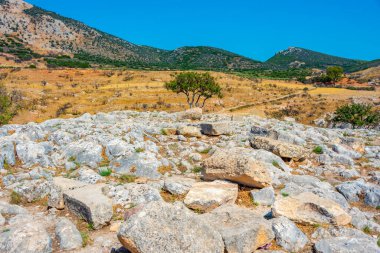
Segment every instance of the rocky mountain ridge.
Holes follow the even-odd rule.
[[[1,177],[0,200],[0,225],[4,227],[0,235],[0,252],[158,252],[313,252],[380,252],[378,237],[380,230],[378,210],[380,203],[380,145],[379,132],[374,130],[331,129],[317,128],[296,123],[290,117],[285,121],[255,117],[235,117],[219,114],[203,114],[197,109],[179,113],[121,111],[110,113],[87,114],[71,119],[52,119],[39,124],[7,125],[0,127],[0,169]]]

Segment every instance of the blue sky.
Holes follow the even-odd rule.
[[[380,58],[380,0],[228,0],[137,0],[133,1],[127,0],[66,0],[62,1],[50,0],[25,0],[28,2],[43,8],[83,22],[89,25],[137,44],[152,46],[165,49],[174,49],[178,47],[204,45],[222,48],[258,60],[265,60],[270,57],[276,52],[291,46],[297,46],[343,57],[370,60]]]

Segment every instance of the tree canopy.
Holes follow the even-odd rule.
[[[328,78],[332,80],[330,81],[336,82],[342,79],[343,75],[344,72],[342,67],[338,66],[331,66],[327,68],[326,73]]]
[[[190,107],[204,107],[207,100],[214,96],[222,97],[222,90],[220,86],[215,79],[208,73],[187,72],[183,72],[175,76],[175,79],[165,84],[166,89],[170,90],[178,94],[182,93],[186,95],[187,101]]]
[[[380,112],[374,111],[372,105],[354,103],[353,104],[349,104],[341,106],[336,110],[335,115],[336,115],[333,120],[336,122],[349,123],[355,128],[361,127],[365,127],[369,128],[377,126],[380,122]]]

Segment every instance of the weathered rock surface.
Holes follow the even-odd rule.
[[[274,236],[269,222],[254,212],[244,208],[241,208],[235,205],[229,204],[227,205],[223,205],[213,210],[212,212],[201,215],[201,218],[213,228],[217,230],[222,236],[225,246],[227,252],[235,252],[248,253],[255,252],[255,250],[269,243],[273,240]]]
[[[266,137],[256,136],[254,136],[250,138],[250,140],[251,146],[256,149],[263,149],[271,152],[283,158],[286,158],[300,160],[308,156],[308,151],[303,148],[300,146],[295,145],[280,141],[271,139]]]
[[[308,242],[309,241],[306,235],[291,221],[285,217],[279,217],[281,218],[276,218],[272,220],[272,227],[275,234],[277,244],[287,250],[291,252],[297,252],[303,249]]]
[[[172,194],[177,195],[179,195],[186,194],[196,182],[196,180],[190,178],[186,178],[173,176],[174,177],[169,177],[165,179],[164,184],[164,189]]]
[[[197,120],[201,120],[202,118],[202,112],[203,112],[202,108],[196,107],[194,108],[192,108],[178,114],[179,117],[177,118],[184,119]]]
[[[87,186],[88,184],[75,180],[62,177],[54,177],[52,181],[51,182],[50,191],[48,201],[48,205],[49,207],[53,207],[58,209],[62,209],[66,206],[64,204],[63,193],[67,191]]]
[[[103,184],[98,184],[96,185],[89,185],[84,187],[66,191],[63,194],[65,204],[71,212],[72,212],[77,216],[85,220],[95,228],[100,228],[105,225],[108,224],[111,219],[113,214],[112,201],[103,194],[102,189],[105,185]]]
[[[231,203],[235,203],[238,195],[238,185],[222,181],[214,181],[212,182],[201,182],[195,183],[185,197],[184,202],[189,208],[197,210],[205,211],[209,211],[223,204]]]
[[[13,218],[7,228],[4,228],[0,235],[0,253],[18,253],[22,252],[45,253],[52,253],[52,240],[50,236],[43,225],[33,220],[33,216],[21,214]]]
[[[320,197],[314,194],[309,192],[305,192],[293,197],[285,197],[280,199],[275,202],[272,208],[272,212],[275,217],[284,216],[296,222],[311,224],[316,224],[329,223],[337,225],[345,225],[351,223],[351,216],[344,211],[336,202]]]
[[[187,137],[198,137],[198,138],[202,136],[201,132],[199,128],[194,126],[186,126],[182,127],[178,130],[179,134],[184,136]]]
[[[211,123],[202,123],[200,124],[201,130],[202,133],[206,135],[212,136],[227,135],[232,133],[232,130],[227,122],[219,122],[215,123],[213,122]]]
[[[118,233],[118,237],[123,246],[133,253],[168,252],[192,252],[207,253],[211,252],[220,253],[224,253],[224,245],[221,235],[196,215],[181,204],[178,203],[174,205],[162,202],[150,202],[144,206],[138,207],[132,210],[124,223],[122,224]]]
[[[203,162],[204,170],[201,172],[205,180],[225,179],[240,184],[252,187],[262,188],[271,185],[271,178],[267,168],[266,164],[256,160],[243,148],[234,148],[232,149],[217,149],[214,154]]]
[[[62,250],[72,250],[77,249],[82,247],[82,238],[80,233],[76,227],[71,221],[66,218],[60,218],[56,225],[56,227],[55,232],[59,242],[61,251]]]
[[[263,205],[272,205],[275,201],[275,193],[273,187],[270,186],[259,190],[253,190],[251,191],[251,195],[253,199],[254,202]]]
[[[315,243],[314,248],[316,253],[349,253],[366,252],[370,252],[379,253],[380,249],[373,240],[370,240],[366,238],[339,237],[335,237],[337,238],[325,239],[321,240]]]

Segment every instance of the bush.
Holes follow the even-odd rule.
[[[323,148],[320,146],[318,146],[314,148],[313,151],[315,154],[323,154]]]
[[[11,120],[14,115],[14,112],[12,112],[12,104],[11,99],[8,94],[6,89],[4,86],[0,85],[0,125],[6,124]]]
[[[336,116],[333,119],[334,122],[347,123],[351,124],[355,128],[364,127],[368,128],[372,128],[376,126],[380,123],[380,111],[374,111],[372,105],[364,104],[354,103],[350,104],[344,105],[338,108],[335,113]]]

